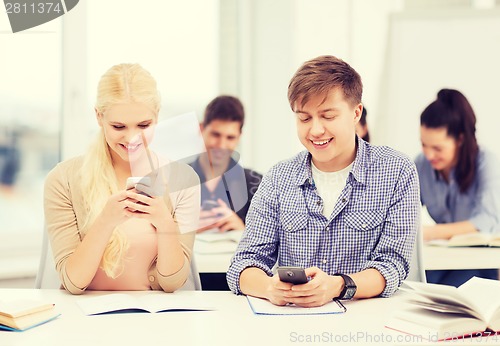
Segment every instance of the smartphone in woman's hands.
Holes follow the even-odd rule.
[[[149,177],[130,177],[128,178],[127,179],[126,186],[126,190],[129,190],[134,188],[138,191],[137,192],[147,196],[151,197],[151,193],[149,191],[151,188],[151,178]]]

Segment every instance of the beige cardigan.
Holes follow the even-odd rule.
[[[80,156],[60,163],[49,173],[45,181],[44,200],[45,221],[58,273],[63,287],[73,294],[82,294],[86,288],[76,287],[69,278],[65,270],[68,257],[73,253],[85,235],[81,229],[87,217],[87,212],[84,208],[79,176],[84,157]],[[190,259],[192,254],[195,232],[199,222],[200,188],[198,175],[188,165],[173,162],[160,170],[166,179],[170,192],[163,195],[168,207],[172,205],[173,215],[181,232],[180,239],[185,258],[183,267],[177,272],[168,276],[163,276],[156,270],[156,259],[151,265],[148,272],[151,284],[151,289],[171,292],[181,287],[185,282],[190,272]]]

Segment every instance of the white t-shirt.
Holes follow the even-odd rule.
[[[312,173],[315,186],[316,186],[318,195],[323,199],[323,215],[328,219],[330,218],[338,198],[346,184],[346,180],[352,167],[352,163],[340,171],[334,172],[324,172],[318,169],[311,161]]]

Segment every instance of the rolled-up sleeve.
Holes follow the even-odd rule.
[[[48,175],[45,181],[44,190],[44,204],[45,222],[53,254],[46,254],[49,256],[53,255],[57,271],[63,287],[72,294],[81,294],[85,291],[86,287],[77,287],[70,279],[66,272],[66,265],[68,257],[73,253],[81,241],[81,237],[77,223],[77,219],[73,205],[69,183],[66,174],[67,166],[72,164],[72,161],[57,165]]]
[[[262,269],[267,275],[272,276],[272,268],[277,261],[279,220],[278,215],[278,202],[277,193],[273,183],[273,171],[271,170],[263,179],[256,193],[252,199],[249,211],[247,215],[245,229],[242,238],[234,255],[227,273],[227,279],[228,285],[232,292],[237,294],[241,294],[239,278],[241,273],[245,268],[252,267],[256,267]]]

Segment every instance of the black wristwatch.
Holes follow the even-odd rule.
[[[344,288],[336,299],[352,299],[356,293],[357,287],[352,278],[347,275],[343,274],[334,274],[334,276],[340,276],[343,278],[344,282]]]

